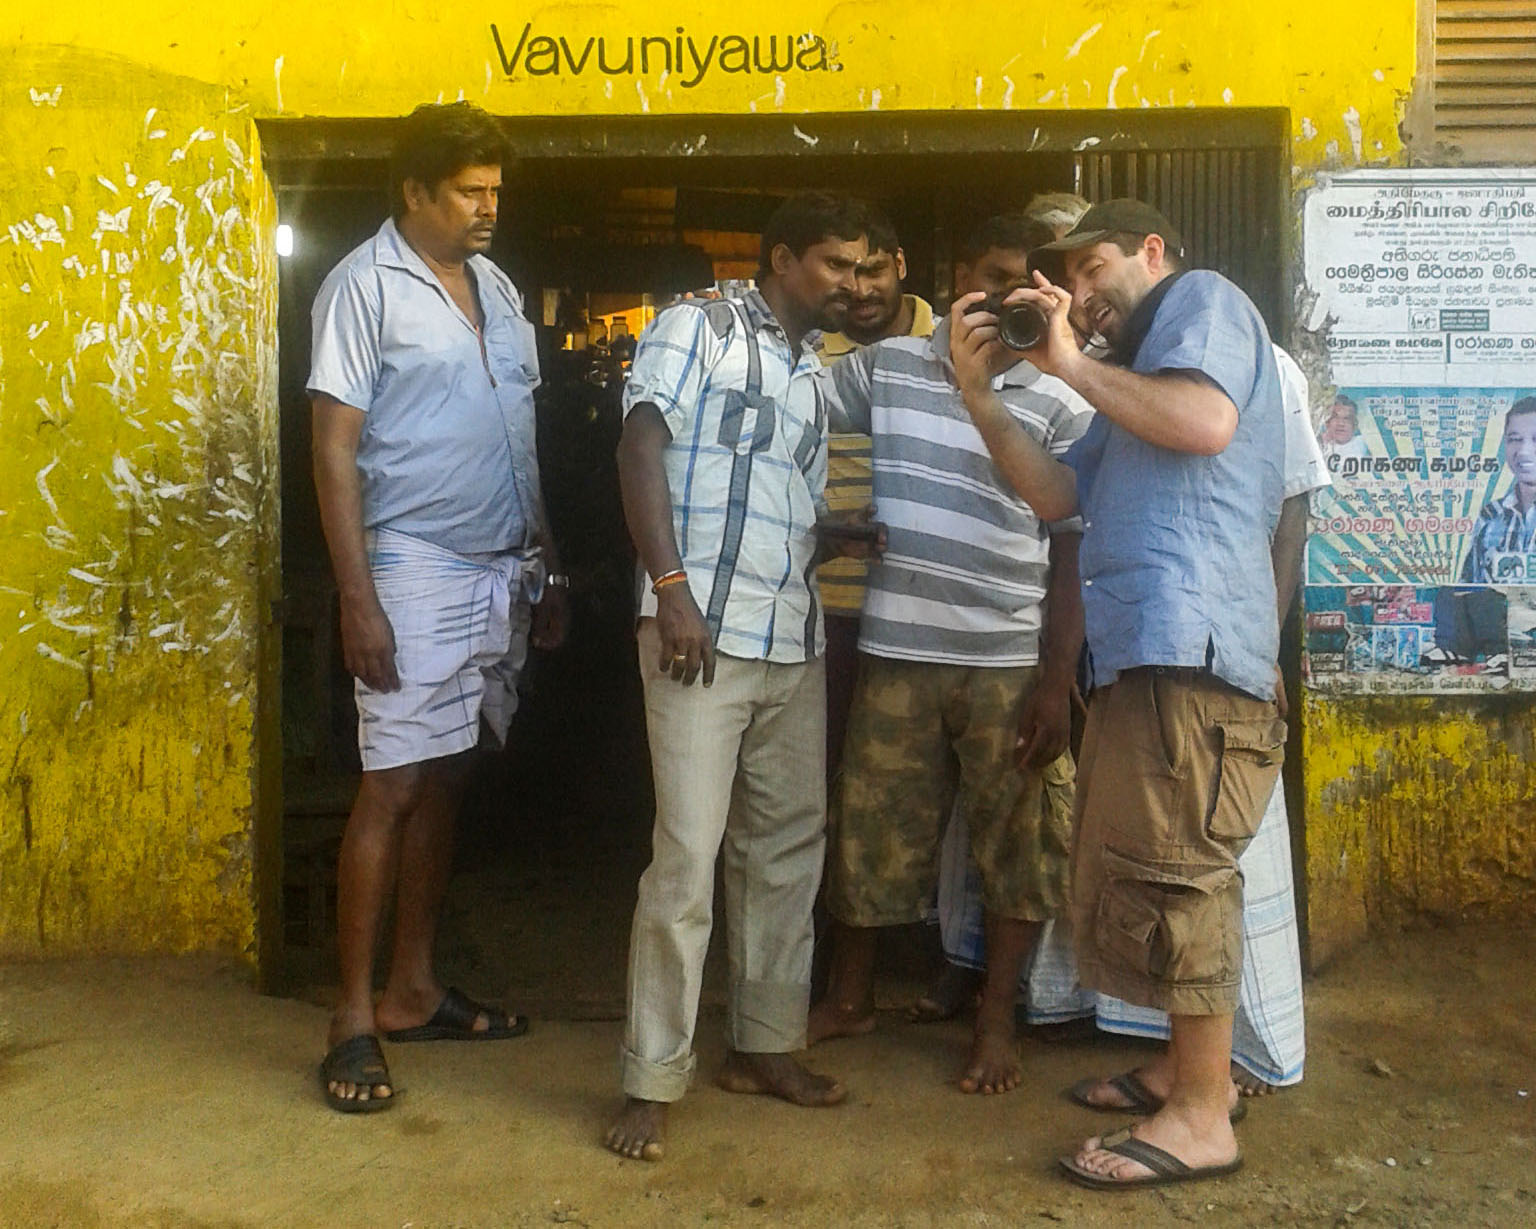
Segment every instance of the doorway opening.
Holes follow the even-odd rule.
[[[538,334],[544,382],[537,400],[541,474],[553,527],[572,581],[570,640],[558,654],[532,652],[507,749],[479,764],[460,822],[457,870],[439,945],[446,975],[539,1015],[614,1016],[622,1004],[628,930],[637,879],[649,857],[651,783],[632,631],[634,563],[619,505],[615,459],[625,358],[653,312],[677,293],[752,275],[761,223],[786,194],[813,187],[852,192],[878,203],[894,221],[908,260],[907,290],[947,307],[955,247],[974,223],[1043,192],[1078,191],[1092,199],[1135,194],[1158,204],[1190,242],[1195,266],[1221,269],[1246,289],[1282,337],[1289,192],[1283,111],[1125,115],[1121,113],[602,119],[505,120],[519,162],[508,170],[493,259],[514,279]],[[376,231],[388,212],[388,121],[277,121],[262,127],[269,171],[293,246],[280,265],[279,319],[283,553],[283,956],[273,980],[294,992],[334,983],[335,853],[359,775],[350,679],[341,666],[335,593],[309,471],[309,305],[329,268]]]

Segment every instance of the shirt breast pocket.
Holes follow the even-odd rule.
[[[516,381],[531,389],[537,387],[539,378],[534,327],[519,317],[503,324],[494,331],[486,335],[485,343],[487,360],[493,374],[498,382]]]

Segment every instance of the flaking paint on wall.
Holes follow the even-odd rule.
[[[0,701],[0,953],[82,947],[252,950],[254,939],[251,862],[254,678],[262,592],[262,536],[273,534],[273,275],[264,235],[273,212],[270,194],[253,165],[255,128],[246,115],[224,111],[222,91],[72,54],[9,55],[22,80],[62,81],[42,107],[19,89],[0,97],[0,417],[8,452],[0,471],[0,671],[8,681]]]
[[[1314,964],[1322,964],[1368,930],[1418,917],[1511,916],[1526,912],[1536,889],[1536,715],[1526,697],[1508,696],[1475,701],[1414,698],[1344,703],[1309,699],[1306,705],[1309,916]]]

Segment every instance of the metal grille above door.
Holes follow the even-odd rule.
[[[1243,288],[1261,310],[1274,337],[1283,337],[1287,322],[1286,304],[1281,289],[1281,273],[1285,267],[1280,204],[1284,186],[1279,150],[1264,148],[1219,148],[1190,150],[1134,151],[1079,154],[1076,160],[1077,191],[1091,201],[1131,196],[1155,205],[1184,236],[1190,266],[1217,270]]]

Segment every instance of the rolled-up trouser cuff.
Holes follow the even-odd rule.
[[[729,1034],[732,1048],[743,1053],[787,1053],[804,1048],[811,986],[807,983],[742,982],[733,986],[729,1017]]]
[[[668,1103],[680,1100],[688,1089],[696,1064],[696,1057],[690,1053],[682,1060],[670,1065],[664,1065],[649,1061],[626,1049],[621,1053],[621,1074],[623,1091],[628,1096],[643,1100]]]
[[[1079,980],[1083,987],[1125,1002],[1162,1011],[1171,1015],[1208,1016],[1235,1014],[1239,999],[1240,981],[1199,985],[1175,985],[1149,978],[1139,977],[1124,969],[1110,969],[1098,963],[1079,958]]]

